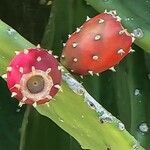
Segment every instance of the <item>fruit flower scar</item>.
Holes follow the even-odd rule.
[[[53,56],[51,51],[46,51],[45,49],[39,48],[29,48],[17,53],[15,57],[11,60],[9,67],[7,67],[7,83],[8,87],[12,94],[13,95],[11,96],[16,98],[20,101],[19,105],[22,106],[23,104],[27,104],[35,106],[41,104],[43,104],[51,100],[56,94],[59,90],[60,89],[61,77],[62,79],[59,63],[55,57]]]

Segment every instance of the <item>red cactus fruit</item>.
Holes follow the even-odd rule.
[[[117,64],[129,53],[130,49],[131,46],[134,40],[134,37],[130,34],[128,33],[126,29],[124,29],[120,21],[122,19],[118,16],[117,16],[115,11],[106,12],[108,11],[105,12],[100,14],[90,19],[88,16],[86,22],[71,35],[69,35],[69,38],[64,47],[61,60],[62,64],[67,68],[73,72],[82,75],[89,73],[92,75],[95,73],[95,74],[99,75],[98,73],[102,72],[108,69],[115,71],[113,67],[113,66]]]
[[[60,88],[61,76],[61,72],[59,68],[59,63],[51,53],[41,48],[30,48],[20,52],[14,57],[10,63],[9,67],[7,69],[7,84],[9,89],[12,93],[12,97],[16,97],[20,102],[20,105],[25,104],[29,104],[35,106],[38,104],[42,104],[47,102],[54,97]]]

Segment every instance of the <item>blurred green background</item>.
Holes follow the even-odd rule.
[[[128,131],[148,150],[150,149],[150,134],[149,130],[146,132],[142,132],[139,127],[144,122],[149,128],[150,120],[150,55],[136,45],[133,45],[136,52],[126,57],[116,68],[117,72],[115,73],[108,71],[101,74],[100,77],[94,76],[95,77],[88,76],[83,79],[78,78],[83,84],[89,93],[109,111],[115,116],[119,118],[125,125]],[[85,21],[87,15],[91,17],[99,13],[82,0],[54,0],[51,5],[51,1],[45,0],[0,0],[0,18],[19,32],[23,36],[35,45],[39,43],[44,47],[53,50],[55,54],[60,55],[63,47],[62,43],[67,40],[67,35],[72,32]],[[10,93],[7,88],[5,81],[0,78],[0,150],[55,150],[81,150],[80,145],[69,135],[48,119],[42,116],[32,108],[28,107],[27,111],[25,105],[21,108],[17,107],[18,103],[15,99],[10,98]],[[21,142],[19,141],[21,136]]]

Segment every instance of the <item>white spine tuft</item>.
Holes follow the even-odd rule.
[[[116,71],[114,67],[112,67],[110,68],[108,69],[114,72],[116,72]]]
[[[12,92],[11,97],[14,97],[18,94],[16,92]]]
[[[93,76],[93,71],[88,71],[89,74]]]
[[[7,71],[10,72],[12,71],[12,67],[7,67]]]
[[[29,50],[28,49],[24,49],[24,54],[28,54],[29,52]]]

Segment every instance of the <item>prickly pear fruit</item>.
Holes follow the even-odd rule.
[[[86,22],[71,35],[69,35],[69,38],[64,47],[61,60],[62,64],[67,68],[73,72],[82,75],[89,73],[92,75],[95,73],[99,75],[98,73],[102,72],[108,69],[112,69],[114,72],[114,70],[113,66],[117,64],[130,52],[130,48],[135,38],[131,35],[133,34],[128,33],[126,29],[124,29],[121,23],[121,17],[117,16],[115,11],[106,12],[108,11],[105,12],[100,14],[90,19],[88,16]]]
[[[8,87],[12,94],[12,97],[16,97],[20,102],[20,105],[25,104],[29,104],[35,106],[38,104],[42,104],[47,102],[54,97],[60,88],[61,76],[61,72],[59,68],[59,64],[55,57],[54,57],[50,51],[49,52],[41,48],[32,48],[28,49],[25,49],[25,50],[18,53],[16,55],[11,61],[9,67],[7,67],[7,83]]]

